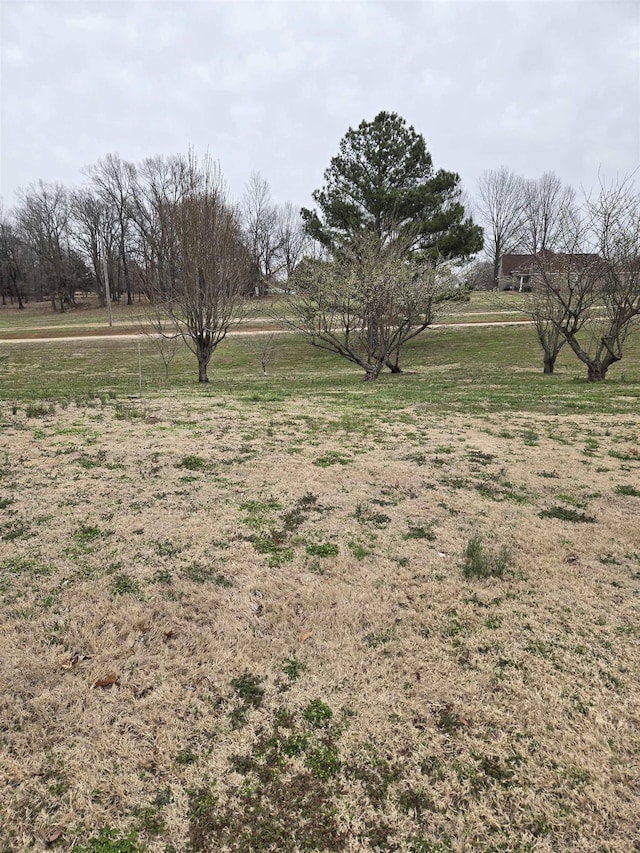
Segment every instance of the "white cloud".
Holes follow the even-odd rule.
[[[546,2],[542,0],[459,0],[352,0],[218,2],[214,0],[92,2],[88,0],[1,2],[0,191],[10,206],[15,188],[40,178],[75,183],[82,180],[80,168],[113,150],[130,159],[185,150],[190,143],[219,159],[233,194],[239,195],[251,171],[258,170],[271,184],[274,197],[307,205],[346,129],[384,109],[399,112],[424,135],[436,166],[459,171],[471,192],[481,171],[504,164],[532,176],[550,168],[575,185],[592,183],[600,163],[628,172],[640,163],[640,11],[636,0]]]

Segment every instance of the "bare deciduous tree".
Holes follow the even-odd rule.
[[[127,297],[127,304],[133,303],[131,275],[128,254],[128,246],[130,219],[130,209],[136,170],[134,164],[127,161],[122,160],[118,154],[107,154],[105,158],[85,170],[97,192],[102,198],[106,205],[112,208],[117,219],[118,227],[120,266],[124,280],[124,287]]]
[[[290,304],[293,317],[288,323],[305,335],[312,345],[336,354],[362,368],[368,381],[377,379],[385,365],[394,372],[399,372],[398,361],[400,350],[405,343],[425,330],[433,322],[436,306],[456,293],[446,267],[432,262],[407,260],[405,249],[396,243],[384,245],[375,235],[353,236],[332,259],[307,259],[301,263],[295,275],[296,295]]]
[[[304,229],[304,224],[299,211],[288,201],[278,209],[278,242],[281,259],[281,269],[286,275],[286,283],[292,279],[294,272],[309,246],[310,240]]]
[[[544,174],[538,179],[531,179],[524,182],[524,216],[522,221],[525,225],[520,241],[526,251],[532,254],[552,248],[555,244],[574,239],[566,230],[567,218],[576,212],[576,191],[570,186],[564,185],[558,176],[549,172]]]
[[[175,158],[162,173],[170,177],[159,197],[147,186],[147,200],[152,199],[147,211],[149,222],[153,221],[153,228],[147,227],[147,233],[153,232],[153,245],[143,258],[146,266],[141,272],[148,297],[156,308],[162,308],[170,322],[197,358],[200,382],[208,382],[207,368],[213,353],[239,315],[244,299],[249,271],[249,254],[243,241],[238,216],[226,200],[221,173],[217,165],[207,156],[200,162],[191,152],[187,158]]]
[[[484,228],[485,240],[484,249],[493,265],[493,278],[494,286],[498,285],[501,258],[505,254],[517,251],[522,245],[522,231],[525,218],[526,192],[526,181],[504,166],[496,170],[484,171],[478,182],[479,199],[476,203],[481,222]]]
[[[4,306],[8,297],[13,304],[14,298],[18,303],[18,307],[21,311],[24,307],[24,300],[22,288],[23,280],[23,274],[20,261],[20,245],[10,222],[4,219],[0,210],[0,295]]]
[[[101,306],[106,305],[106,289],[104,275],[105,261],[109,277],[113,281],[119,247],[118,223],[115,209],[94,192],[84,189],[71,193],[72,231],[75,243],[92,268],[99,300]]]
[[[42,277],[44,287],[54,309],[64,311],[69,304],[75,304],[75,289],[87,285],[87,271],[81,259],[72,247],[70,228],[71,224],[69,194],[62,184],[47,184],[41,181],[37,185],[33,185],[19,195],[19,201],[15,211],[15,218],[19,239],[23,241],[36,258],[34,273]]]
[[[532,269],[532,295],[539,319],[558,340],[564,340],[587,369],[588,380],[603,381],[610,366],[622,358],[623,346],[632,326],[640,317],[640,195],[630,177],[610,184],[601,183],[599,193],[585,199],[581,209],[576,208],[571,194],[565,194],[565,200],[547,220],[533,218],[530,224],[532,244],[541,243],[541,226],[544,232],[545,247],[534,255]]]
[[[270,286],[280,272],[282,264],[278,207],[272,202],[269,184],[256,172],[252,172],[241,205],[241,217],[247,243],[252,259],[254,270],[254,284],[256,296],[268,295]]]

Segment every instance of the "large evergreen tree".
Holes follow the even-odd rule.
[[[306,232],[330,250],[351,237],[368,233],[377,236],[383,244],[398,240],[411,251],[433,257],[464,258],[482,249],[482,229],[466,216],[462,202],[459,174],[442,170],[435,171],[424,138],[395,113],[380,112],[372,122],[363,121],[356,130],[350,128],[341,141],[339,154],[332,159],[324,175],[325,185],[312,194],[319,210],[302,209]]]

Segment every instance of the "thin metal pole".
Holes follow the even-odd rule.
[[[107,263],[106,252],[106,242],[103,240],[103,271],[105,287],[105,295],[107,304],[108,316],[108,321],[109,327],[112,327],[112,312],[109,280]]]
[[[141,355],[141,349],[139,341],[137,346],[138,352],[138,362],[139,384],[139,397],[142,398],[142,378]]]

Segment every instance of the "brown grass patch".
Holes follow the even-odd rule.
[[[365,434],[313,428],[317,410],[305,402],[271,405],[269,412],[180,398],[97,409],[70,407],[32,421],[5,408],[0,486],[0,731],[0,850],[67,849],[90,842],[104,826],[136,833],[139,850],[195,850],[634,851],[640,802],[638,763],[638,585],[640,581],[639,498],[615,489],[638,481],[638,415],[619,422],[602,417],[434,416],[416,406],[399,422],[374,421]],[[463,578],[462,553],[475,533],[492,549],[509,548],[511,566],[501,577]],[[587,525],[539,515],[553,506],[566,506],[596,519]]]

